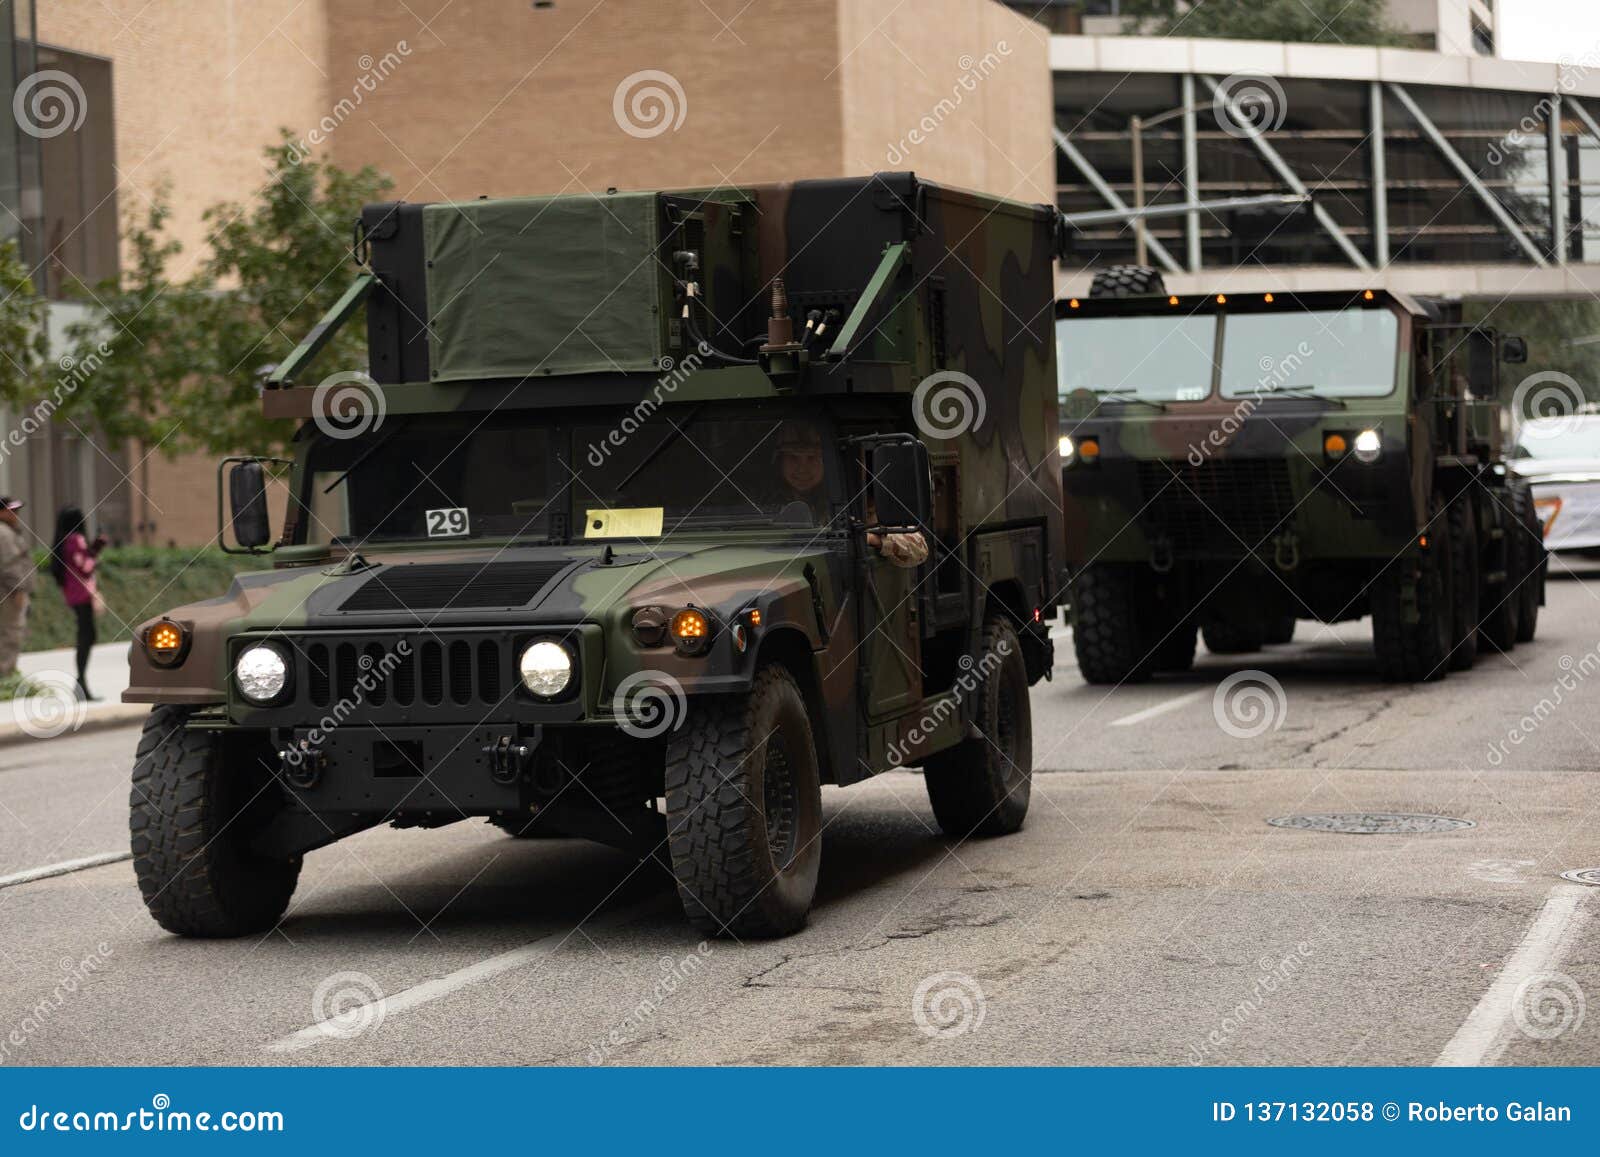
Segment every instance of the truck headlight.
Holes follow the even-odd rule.
[[[235,681],[240,691],[247,700],[260,705],[269,704],[281,696],[287,685],[289,670],[287,659],[278,647],[268,644],[257,644],[248,647],[240,653],[235,666]]]
[[[1068,435],[1062,435],[1059,439],[1058,444],[1059,454],[1064,464],[1073,457],[1076,451],[1076,447],[1073,438]]]
[[[1381,439],[1379,433],[1371,428],[1359,432],[1355,437],[1352,444],[1352,452],[1358,461],[1369,464],[1376,461],[1381,456]]]
[[[533,643],[523,650],[519,662],[519,673],[524,686],[535,695],[547,698],[560,694],[570,683],[573,666],[572,656],[565,646],[552,640],[541,640]]]

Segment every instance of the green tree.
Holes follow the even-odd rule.
[[[45,375],[46,335],[44,321],[45,303],[39,295],[14,240],[0,241],[0,309],[0,400],[11,402],[35,396]]]
[[[95,308],[95,318],[70,330],[80,363],[92,357],[96,368],[59,408],[112,441],[132,438],[169,455],[193,450],[213,454],[282,448],[293,425],[262,418],[259,394],[262,377],[305,335],[348,286],[352,276],[352,226],[363,203],[383,199],[393,184],[370,166],[351,172],[323,162],[300,160],[286,136],[266,151],[267,178],[247,204],[219,203],[204,213],[211,250],[198,272],[183,281],[172,280],[167,268],[181,247],[164,232],[170,213],[168,195],[159,193],[145,213],[128,224],[124,243],[129,263],[118,280],[78,290]],[[325,370],[366,368],[365,332],[359,318],[352,321],[322,355]]]
[[[1405,34],[1388,22],[1384,0],[1125,0],[1121,10],[1128,18],[1127,31],[1158,35],[1361,45],[1393,45],[1410,43]]]

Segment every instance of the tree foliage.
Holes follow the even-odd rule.
[[[1386,0],[1154,0],[1125,0],[1120,11],[1128,17],[1127,32],[1202,38],[1221,38],[1360,45],[1401,45],[1409,43],[1405,35],[1386,19]]]
[[[32,397],[47,374],[43,363],[46,356],[44,318],[45,304],[37,291],[14,240],[0,241],[0,400],[13,402]]]
[[[75,421],[111,440],[134,438],[169,455],[193,450],[211,454],[279,449],[293,432],[290,423],[263,419],[258,395],[263,376],[288,353],[347,288],[352,276],[352,226],[363,203],[384,198],[392,183],[369,166],[353,173],[324,162],[297,158],[286,137],[266,151],[265,181],[248,202],[216,204],[204,213],[210,252],[193,276],[175,281],[167,271],[181,246],[166,234],[171,202],[163,191],[125,227],[126,266],[117,280],[76,290],[94,308],[94,318],[69,329],[80,362],[93,357],[96,369],[59,407]],[[357,316],[322,354],[323,372],[366,368],[365,327]]]

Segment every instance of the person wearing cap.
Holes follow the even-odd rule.
[[[25,637],[28,608],[35,575],[35,569],[28,537],[16,512],[24,507],[24,502],[4,495],[0,500],[0,679],[15,674]]]

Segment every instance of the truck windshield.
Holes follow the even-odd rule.
[[[1398,364],[1398,321],[1394,314],[1381,308],[1229,314],[1223,324],[1221,378],[1223,397],[1266,395],[1278,390],[1310,392],[1326,397],[1366,397],[1387,395],[1394,389]]]
[[[1079,389],[1102,394],[1119,393],[1151,401],[1163,402],[1200,400],[1209,395],[1214,365],[1215,319],[1212,315],[1164,316],[1066,317],[1056,322],[1060,392],[1063,397]]]
[[[819,526],[830,516],[828,455],[821,425],[809,419],[711,417],[686,407],[682,413],[658,412],[644,423],[563,424],[546,415],[510,412],[392,416],[383,428],[352,440],[320,435],[307,452],[306,541],[384,541],[440,538],[547,539],[556,531],[554,513],[567,512],[574,537],[582,538],[594,511],[652,512],[622,521],[624,537],[641,536],[640,526],[660,522],[663,534],[677,527]]]

